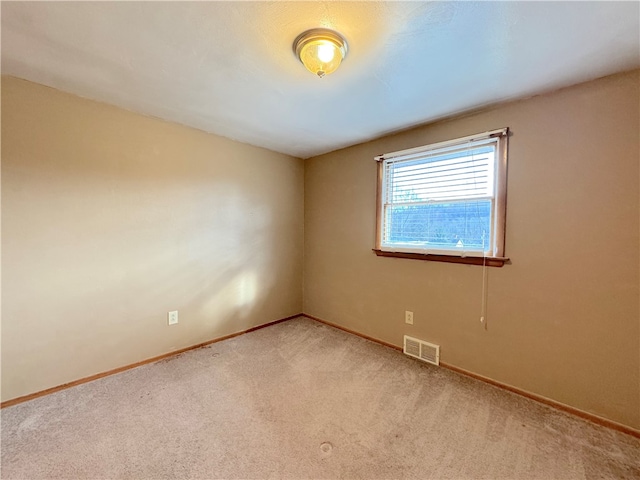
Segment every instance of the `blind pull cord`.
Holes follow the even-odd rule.
[[[481,304],[480,321],[483,325],[485,330],[487,330],[487,281],[488,271],[486,263],[486,259],[485,240],[486,232],[483,236],[483,252],[482,283],[482,293]]]

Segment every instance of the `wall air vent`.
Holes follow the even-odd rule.
[[[435,365],[439,365],[439,345],[437,345],[422,341],[405,335],[404,338],[404,353],[410,356]]]

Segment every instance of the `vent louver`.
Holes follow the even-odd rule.
[[[422,341],[405,335],[404,338],[404,353],[410,356],[435,365],[439,365],[439,345],[437,345]]]

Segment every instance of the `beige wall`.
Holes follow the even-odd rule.
[[[405,333],[441,345],[441,361],[636,428],[640,428],[639,218],[640,107],[638,70],[498,107],[472,115],[419,128],[305,161],[305,259],[304,312],[399,346]],[[370,249],[374,246],[376,165],[374,155],[500,128],[511,127],[508,181],[506,252],[513,264],[488,271],[488,330],[480,324],[482,267],[402,259],[377,257]],[[414,310],[414,326],[404,324],[404,310]]]
[[[18,79],[2,77],[2,400],[6,400],[302,312],[303,161],[87,100]],[[166,317],[169,310],[179,310],[179,325],[168,327]]]
[[[399,346],[405,333],[442,345],[442,361],[640,429],[639,194],[640,72],[635,71],[420,128],[302,162],[296,159],[97,103],[6,76],[2,81],[2,400],[10,399],[301,312],[303,222],[305,226],[304,312]],[[488,330],[480,325],[482,267],[376,257],[371,251],[375,237],[375,155],[506,126],[511,127],[506,251],[513,264],[489,269]],[[180,311],[180,324],[167,327],[166,311]],[[415,311],[415,325],[404,325],[404,310]]]

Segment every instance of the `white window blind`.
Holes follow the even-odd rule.
[[[377,159],[382,161],[382,189],[379,224],[380,231],[380,246],[381,250],[471,256],[492,256],[496,254],[495,232],[496,228],[497,171],[499,166],[499,140],[507,129],[430,146],[383,155]]]

